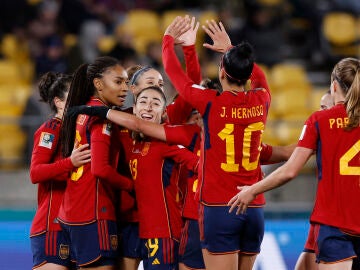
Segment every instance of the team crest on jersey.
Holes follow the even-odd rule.
[[[39,146],[45,147],[49,149],[52,149],[53,142],[55,138],[55,135],[50,133],[44,132],[42,132],[40,137]]]
[[[150,148],[150,144],[152,143],[149,142],[145,142],[143,147],[141,151],[141,155],[143,156],[147,155],[148,152]]]
[[[60,244],[59,251],[59,257],[64,260],[69,258],[69,245]]]
[[[103,124],[103,126],[102,133],[107,135],[109,136],[111,135],[112,125],[112,124],[108,122],[108,123]]]
[[[110,242],[112,250],[116,250],[118,247],[118,239],[117,235],[110,235]]]
[[[77,122],[76,123],[80,125],[84,125],[85,121],[87,117],[87,115],[79,115],[77,119]]]

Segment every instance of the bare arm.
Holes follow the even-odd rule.
[[[265,178],[262,180],[251,186],[238,187],[239,191],[228,203],[229,206],[231,206],[229,212],[231,212],[237,207],[237,214],[245,212],[250,202],[259,194],[276,188],[283,185],[291,180],[296,177],[299,172],[304,165],[312,154],[313,150],[308,148],[300,147],[296,147],[293,153],[288,161],[282,166],[277,169]]]
[[[166,141],[166,137],[165,132],[163,125],[143,120],[131,114],[115,110],[109,110],[107,114],[107,119],[130,130],[137,131],[135,132],[140,132],[148,136],[164,141]]]
[[[296,143],[285,146],[272,146],[272,154],[270,158],[267,162],[270,163],[277,163],[285,161],[287,161],[290,157],[297,145]]]

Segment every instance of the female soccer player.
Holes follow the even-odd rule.
[[[315,239],[314,224],[310,224],[309,232],[308,233],[308,237],[305,244],[303,252],[299,255],[299,257],[295,266],[295,270],[316,270],[318,269],[318,265],[316,263],[315,250],[316,246]],[[320,102],[320,110],[324,110],[329,109],[334,106],[334,101],[332,96],[330,90],[327,92],[321,97]]]
[[[122,252],[120,260],[120,269],[135,270],[138,268],[141,256],[139,247],[137,215],[136,210],[127,209],[125,215],[122,215],[121,226],[122,239],[121,244]],[[128,94],[126,98],[129,104],[133,105],[134,99],[142,89],[152,86],[159,86],[165,93],[163,77],[160,72],[149,66],[134,66],[127,70],[129,77],[129,87],[131,91]],[[192,23],[193,28],[189,30],[187,35],[182,40],[182,47],[188,74],[196,81],[200,81],[201,79],[200,67],[195,48],[195,42],[198,25],[194,25],[195,19]],[[179,96],[175,101],[168,105],[166,109],[167,115],[167,122],[170,122],[174,124],[183,124],[193,108],[181,98]],[[124,205],[128,203],[132,199],[126,192],[122,192],[120,198],[120,203]],[[175,169],[171,177],[178,178],[178,173]],[[123,128],[122,132],[125,136],[122,136],[122,138],[126,137],[126,131]],[[132,112],[132,108],[128,108],[126,111]]]
[[[330,109],[316,112],[311,115],[305,123],[297,146],[290,158],[286,163],[260,182],[250,186],[237,187],[241,191],[229,201],[230,211],[237,209],[236,213],[245,213],[248,205],[256,195],[275,188],[284,184],[294,178],[315,150],[317,158],[318,176],[318,185],[315,204],[310,220],[314,227],[317,246],[316,257],[320,270],[351,270],[354,259],[359,256],[360,234],[360,218],[357,207],[360,201],[359,177],[360,173],[359,166],[360,106],[360,60],[352,58],[346,58],[339,61],[335,66],[331,75],[331,93],[334,99],[335,106]]]
[[[115,206],[115,195],[114,188],[130,191],[133,190],[133,181],[121,175],[116,171],[119,149],[119,140],[118,127],[107,121],[99,118],[81,115],[77,118],[65,118],[62,129],[63,147],[64,156],[68,156],[74,144],[89,144],[91,151],[91,162],[73,171],[67,185],[62,204],[59,213],[59,219],[62,226],[70,238],[71,248],[78,267],[85,267],[89,269],[114,269],[117,253],[118,245]],[[116,59],[107,56],[98,58],[91,64],[83,64],[76,71],[72,81],[66,107],[85,104],[96,106],[122,106],[127,92],[127,74],[125,70]]]
[[[206,269],[252,269],[256,256],[259,252],[264,230],[263,211],[262,206],[265,202],[264,195],[260,195],[251,202],[252,208],[247,215],[238,216],[228,213],[227,203],[236,191],[236,186],[248,183],[252,184],[261,180],[262,176],[259,160],[261,140],[261,136],[264,130],[268,111],[270,104],[270,93],[264,74],[259,67],[255,64],[251,46],[245,43],[232,47],[226,51],[221,61],[219,71],[219,80],[224,91],[220,94],[212,90],[202,90],[182,71],[180,63],[176,56],[174,48],[174,40],[188,30],[189,26],[185,19],[177,16],[166,30],[163,41],[163,62],[165,70],[173,84],[181,96],[200,112],[203,118],[204,126],[204,134],[200,156],[201,163],[199,172],[200,190],[200,232]],[[224,31],[222,25],[210,24],[211,31]],[[245,90],[245,85],[249,78],[252,84],[252,90]]]
[[[198,164],[198,157],[183,147],[172,145],[147,137],[141,133],[134,133],[135,143],[132,150],[130,161],[130,167],[135,184],[135,189],[137,201],[139,217],[139,236],[143,242],[143,248],[147,250],[146,255],[143,259],[144,269],[152,269],[153,265],[160,265],[161,269],[172,269],[177,267],[178,261],[178,244],[182,223],[178,199],[178,186],[175,178],[171,177],[174,166],[177,163],[181,164],[190,170],[196,173]],[[162,123],[165,115],[165,109],[166,101],[165,96],[161,89],[157,87],[150,87],[142,90],[136,97],[134,112],[136,116],[145,120],[156,123]]]
[[[135,211],[127,211],[126,217],[122,225],[122,245],[123,253],[120,261],[121,263],[121,269],[136,270],[140,261],[140,257],[137,238],[138,232],[137,216]],[[129,82],[129,89],[131,90],[128,94],[127,99],[127,103],[133,105],[134,99],[142,89],[151,86],[159,86],[165,93],[163,77],[159,71],[149,66],[135,66],[129,69],[128,68]],[[193,20],[193,28],[189,30],[187,36],[182,39],[182,48],[185,58],[185,62],[187,69],[187,73],[196,81],[200,81],[201,79],[200,67],[195,48],[195,42],[198,25],[194,24],[195,20]],[[184,101],[180,96],[175,101],[168,105],[166,109],[167,115],[166,119],[173,124],[183,124],[186,120],[192,109],[190,105]],[[123,199],[127,200],[131,199],[126,193],[122,192],[121,203]],[[181,172],[174,170],[171,176],[176,179]],[[132,107],[126,110],[128,111],[132,111]]]
[[[57,220],[57,216],[65,189],[68,174],[75,168],[84,165],[90,161],[90,150],[86,149],[90,146],[85,144],[73,150],[70,157],[62,158],[59,142],[63,113],[72,77],[67,75],[49,72],[41,77],[39,83],[39,90],[42,101],[48,103],[55,115],[44,123],[34,134],[34,144],[30,168],[30,177],[33,184],[38,184],[38,206],[32,224],[30,233],[31,245],[33,256],[33,268],[42,270],[53,269],[61,270],[70,269],[71,263],[69,254],[69,244],[64,237],[62,230]]]

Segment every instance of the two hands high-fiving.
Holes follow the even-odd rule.
[[[177,16],[167,28],[164,34],[172,36],[175,40],[175,44],[179,44],[185,46],[194,45],[196,41],[196,37],[199,26],[199,22],[196,22],[195,16],[191,18],[187,15],[183,17]],[[206,21],[206,25],[201,26],[208,36],[213,40],[213,44],[205,43],[203,45],[204,47],[212,50],[217,52],[224,53],[232,46],[230,38],[221,22],[217,23],[214,19],[209,21]]]

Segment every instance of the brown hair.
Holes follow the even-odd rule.
[[[344,58],[337,63],[334,68],[331,77],[332,81],[335,80],[338,82],[345,96],[345,101],[346,111],[349,117],[349,121],[346,127],[346,130],[350,130],[359,126],[360,120],[360,74],[359,76],[360,68],[360,61],[355,58]]]

